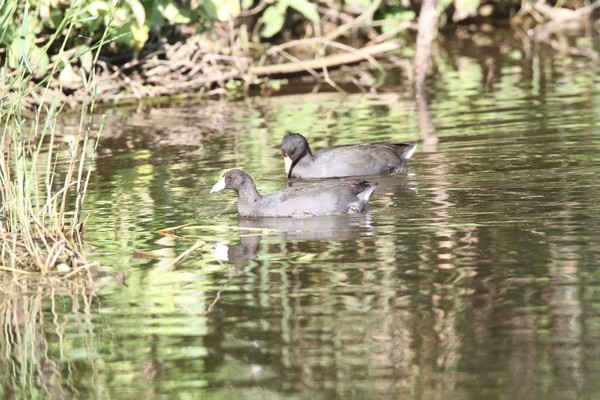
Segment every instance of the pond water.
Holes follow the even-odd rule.
[[[5,328],[2,338],[2,397],[99,398],[317,399],[324,398],[389,399],[596,399],[600,393],[600,82],[597,61],[515,50],[507,55],[484,45],[439,59],[439,74],[431,80],[428,117],[436,133],[420,136],[418,107],[393,78],[378,94],[309,94],[137,110],[108,109],[108,124],[99,146],[85,209],[89,215],[85,235],[93,259],[101,262],[104,275],[96,291],[15,297],[2,311]],[[367,178],[380,183],[365,214],[304,220],[253,220],[236,217],[236,196],[230,191],[208,194],[225,169],[240,167],[252,176],[263,194],[286,186],[278,145],[286,129],[306,134],[313,148],[364,141],[420,141],[407,173]],[[13,310],[16,306],[37,312],[35,320],[19,320]],[[9,319],[20,329],[7,330]]]

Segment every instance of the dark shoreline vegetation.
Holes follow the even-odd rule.
[[[523,40],[550,47],[558,55],[597,59],[598,53],[587,39],[599,31],[597,3],[585,6],[579,2],[567,2],[558,7],[541,2],[523,7],[521,2],[451,4],[368,1],[361,6],[351,3],[317,3],[304,0],[278,0],[274,2],[205,2],[139,1],[118,2],[81,0],[55,6],[42,1],[3,1],[0,16],[1,99],[0,204],[1,269],[10,280],[29,273],[58,274],[68,277],[90,277],[94,264],[87,261],[82,237],[85,224],[84,199],[91,172],[92,159],[103,124],[92,121],[95,106],[191,98],[237,98],[251,93],[272,94],[297,77],[339,92],[376,90],[389,70],[400,69],[407,87],[436,71],[435,41],[450,33],[469,37],[493,30],[493,25],[510,25]],[[80,110],[78,133],[70,143],[58,143],[57,120],[69,108]],[[56,171],[59,164],[68,165],[64,174]],[[338,67],[361,64],[350,70]]]
[[[57,100],[73,108],[90,101],[85,88],[92,84],[95,90],[94,101],[112,104],[164,97],[241,96],[253,88],[267,94],[279,89],[289,77],[310,76],[316,84],[325,84],[343,92],[342,85],[355,86],[357,90],[367,90],[378,86],[378,77],[390,68],[404,68],[406,80],[411,81],[418,64],[413,66],[420,11],[426,7],[435,7],[436,20],[420,30],[442,31],[441,36],[451,33],[470,36],[507,24],[525,40],[551,47],[559,54],[596,58],[598,53],[582,37],[599,31],[597,3],[585,6],[581,2],[569,1],[556,6],[544,2],[524,3],[513,1],[486,3],[478,0],[453,4],[449,2],[415,3],[368,1],[361,6],[348,2],[331,4],[311,2],[307,0],[279,0],[275,2],[235,2],[188,2],[131,0],[114,6],[112,2],[81,0],[67,6],[53,7],[40,2],[24,3],[8,2],[1,16],[0,52],[8,79],[17,74],[22,64],[33,78],[28,83],[31,93],[21,101],[28,108]],[[336,67],[362,63],[375,79],[359,79],[351,73],[333,77]],[[93,69],[96,79],[90,83],[85,78]],[[13,95],[9,84],[3,95]],[[92,57],[96,49],[100,50],[98,60]],[[436,71],[434,61],[429,73]],[[74,20],[67,30],[67,20]]]

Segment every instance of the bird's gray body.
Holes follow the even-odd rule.
[[[289,217],[304,218],[308,217],[361,212],[367,204],[377,184],[365,182],[320,182],[290,187],[264,195],[259,194],[251,178],[243,172],[238,170],[232,170],[225,174],[223,178],[213,186],[212,193],[225,188],[234,190],[238,192],[238,200],[237,207],[239,216],[250,217]]]

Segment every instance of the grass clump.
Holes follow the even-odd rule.
[[[90,267],[82,250],[82,235],[85,222],[82,211],[89,181],[95,148],[94,139],[101,131],[102,125],[95,127],[92,123],[96,83],[93,68],[81,77],[85,84],[86,101],[82,103],[78,132],[73,135],[61,135],[58,121],[65,105],[57,98],[49,100],[50,92],[42,89],[49,88],[70,64],[61,60],[70,36],[75,34],[81,2],[71,3],[53,38],[65,36],[60,44],[50,39],[45,46],[58,46],[60,50],[50,66],[40,63],[41,52],[33,46],[28,17],[29,2],[25,2],[21,30],[21,43],[6,49],[8,53],[0,70],[0,122],[2,126],[0,141],[0,269],[15,275],[28,272],[47,274],[54,272],[75,274]],[[106,38],[106,34],[90,48],[95,63]],[[22,106],[30,101],[33,90],[42,94],[33,110]],[[48,72],[40,79],[38,67]],[[5,10],[17,10],[17,5],[10,9],[10,3]],[[3,15],[4,22],[12,16]]]

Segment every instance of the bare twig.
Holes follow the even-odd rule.
[[[384,42],[393,37],[399,33],[408,29],[415,27],[415,24],[411,22],[405,22],[399,24],[392,29],[376,37],[368,42],[367,45],[368,46]]]
[[[201,240],[198,240],[188,249],[182,253],[174,260],[170,263],[167,269],[172,269],[175,265],[189,256],[192,252],[198,248],[203,246],[207,243]]]
[[[240,15],[244,17],[251,16],[257,14],[261,12],[268,6],[273,3],[266,1],[262,0],[257,6],[251,9],[242,11]]]
[[[351,30],[364,24],[367,20],[372,19],[375,12],[381,4],[381,0],[374,0],[367,8],[363,13],[356,18],[351,21],[340,26],[331,32],[325,35],[325,39],[329,40],[333,40]]]
[[[293,74],[304,71],[313,70],[318,70],[359,62],[363,60],[368,60],[378,65],[373,56],[400,49],[400,44],[396,42],[387,42],[381,44],[360,49],[355,49],[351,54],[337,54],[321,58],[316,60],[300,61],[291,63],[258,67],[251,67],[250,72],[255,75],[259,76],[280,75]],[[274,51],[280,51],[290,46],[290,42],[285,45],[278,46]],[[299,41],[294,41],[293,45],[297,45]],[[318,42],[326,39],[318,38]]]

